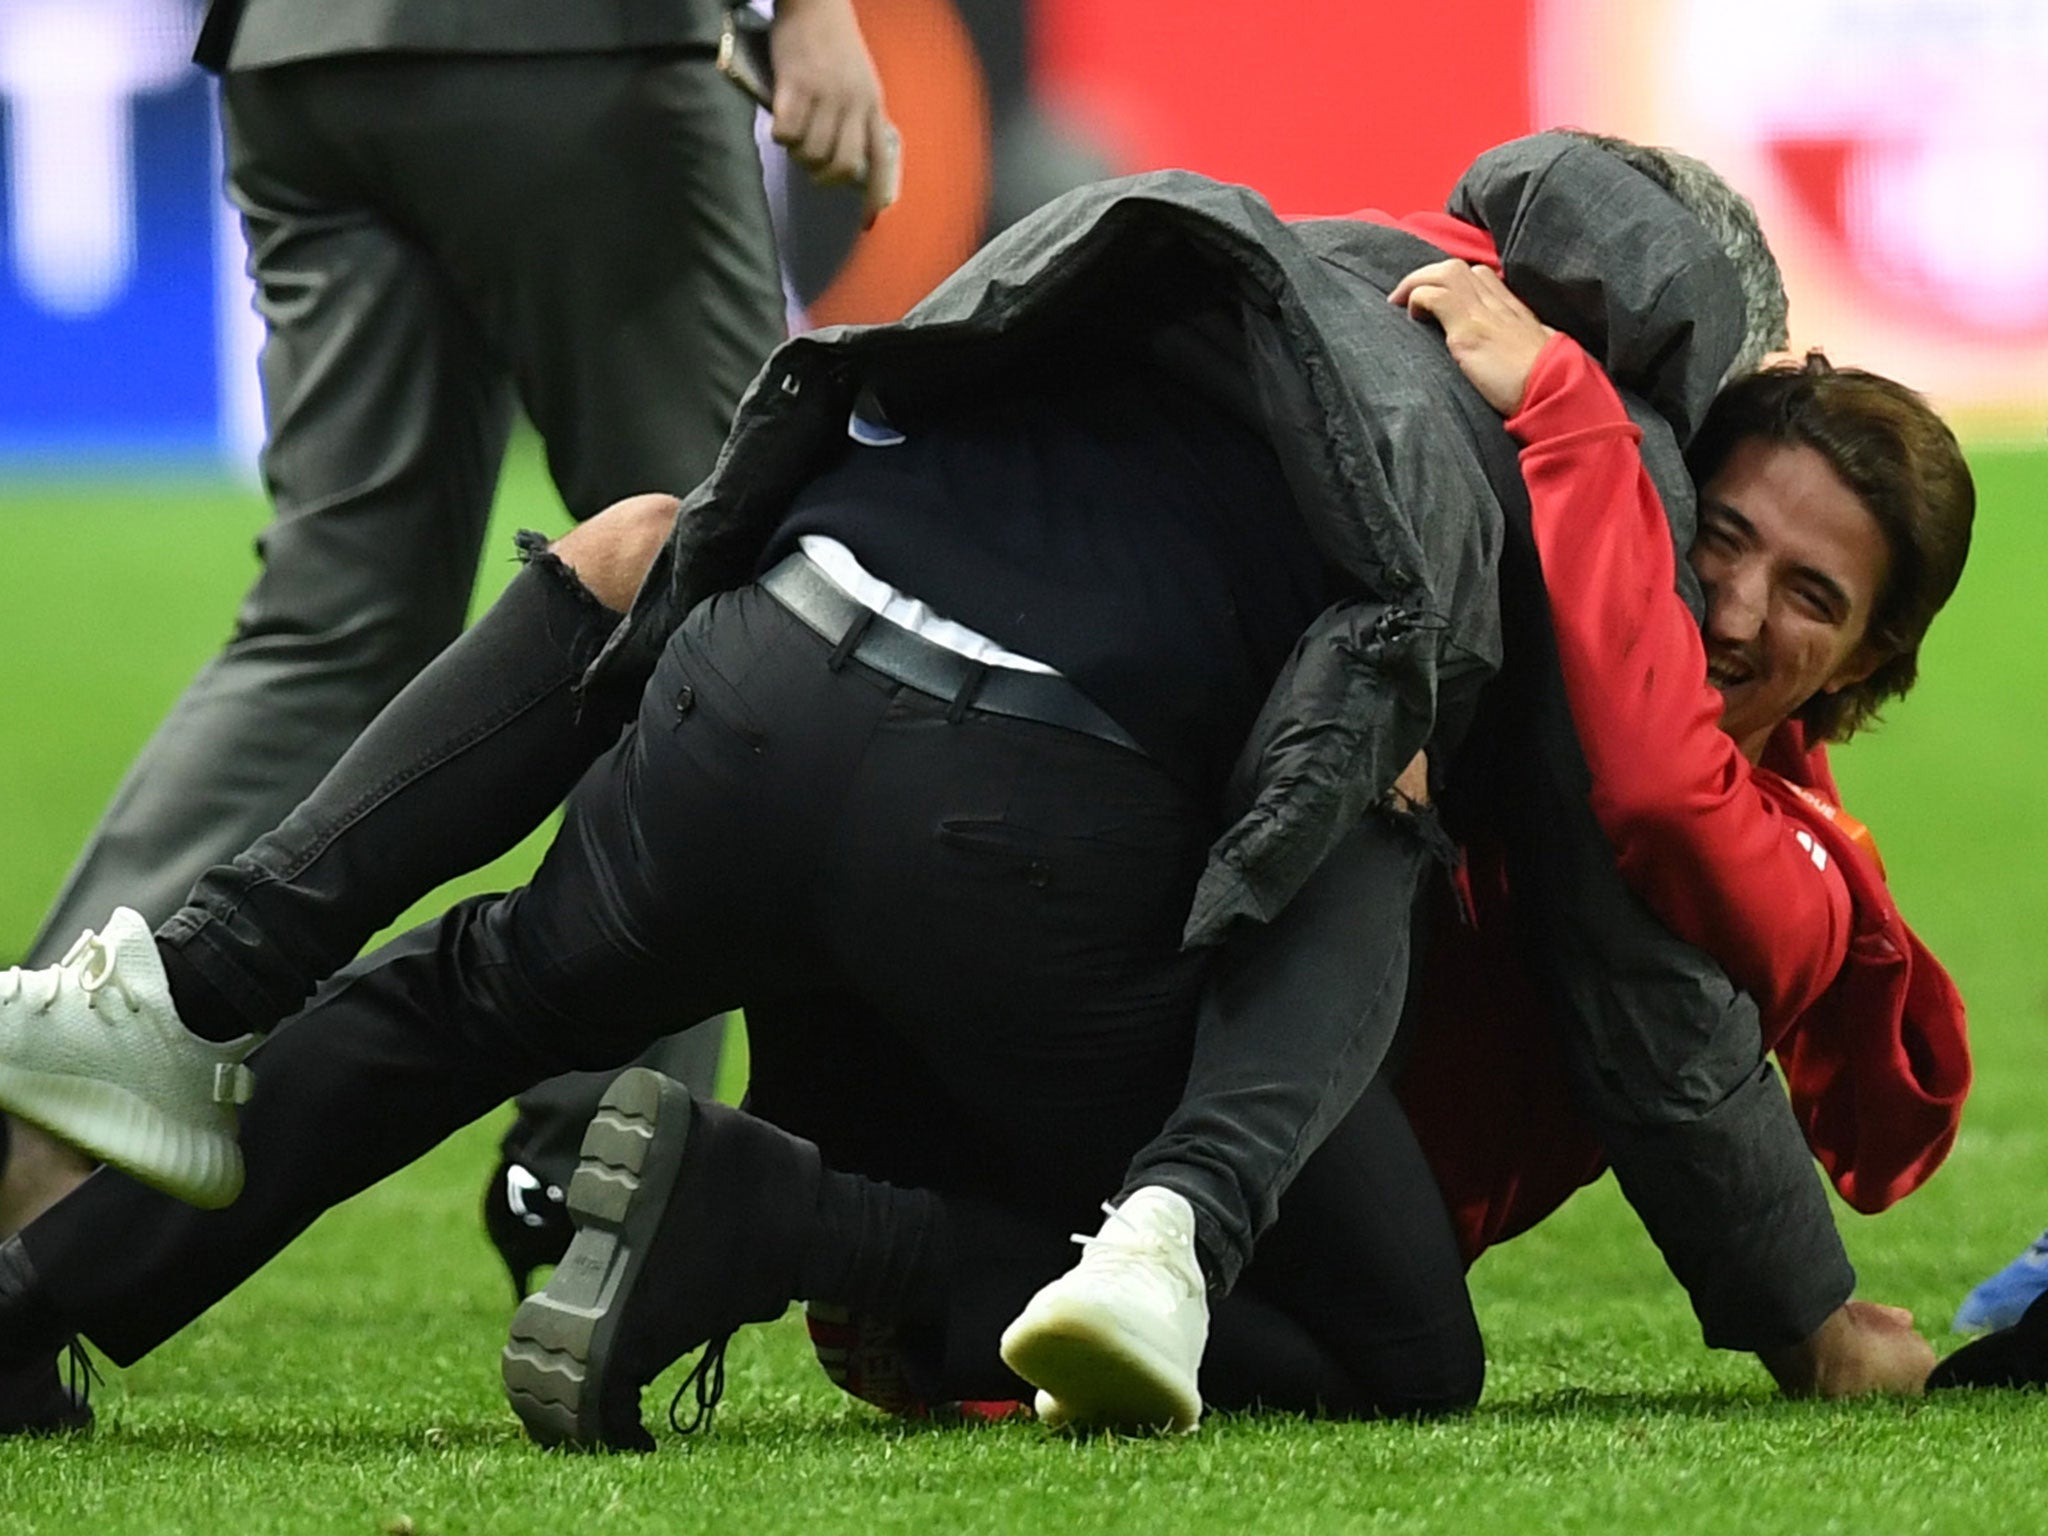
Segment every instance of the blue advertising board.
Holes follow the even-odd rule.
[[[181,0],[0,0],[0,339],[0,460],[72,466],[102,455],[217,459],[223,452],[229,398],[246,391],[223,388],[224,306],[247,303],[221,276],[223,231],[212,83],[186,61],[197,13]]]

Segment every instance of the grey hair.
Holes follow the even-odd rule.
[[[1746,318],[1744,343],[1722,382],[1753,373],[1768,353],[1786,349],[1788,303],[1780,268],[1764,236],[1753,205],[1710,166],[1696,158],[1665,147],[1641,145],[1625,139],[1578,129],[1563,129],[1564,133],[1605,150],[1657,184],[1699,221],[1734,264],[1744,299]]]

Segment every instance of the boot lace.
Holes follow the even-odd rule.
[[[63,1385],[81,1410],[89,1407],[93,1388],[104,1383],[101,1374],[80,1339],[74,1335],[65,1347],[64,1358]]]
[[[84,931],[57,966],[32,971],[13,966],[0,973],[0,1003],[25,998],[35,1013],[47,1013],[70,986],[84,994],[87,1006],[98,1014],[101,995],[108,992],[120,998],[131,1015],[142,1007],[126,980],[120,975],[115,949],[93,930]]]
[[[672,1428],[679,1434],[688,1435],[709,1429],[725,1388],[726,1374],[726,1350],[732,1336],[729,1332],[708,1342],[698,1361],[678,1388],[670,1406],[669,1419]],[[681,1421],[681,1410],[685,1398],[694,1392],[695,1412],[687,1423]]]

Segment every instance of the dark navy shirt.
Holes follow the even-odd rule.
[[[1153,369],[1135,366],[1077,381],[1038,381],[941,410],[886,447],[853,442],[798,495],[766,555],[770,565],[807,533],[836,537],[878,578],[1004,646],[1057,668],[1171,771],[1205,793],[1219,789],[1277,672],[1307,624],[1329,602],[1328,579],[1268,444],[1239,420]]]

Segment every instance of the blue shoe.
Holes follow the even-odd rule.
[[[1974,1334],[2013,1326],[2036,1298],[2048,1292],[2048,1232],[2044,1232],[2018,1258],[1974,1288],[1962,1302],[1952,1325],[1955,1332]]]

